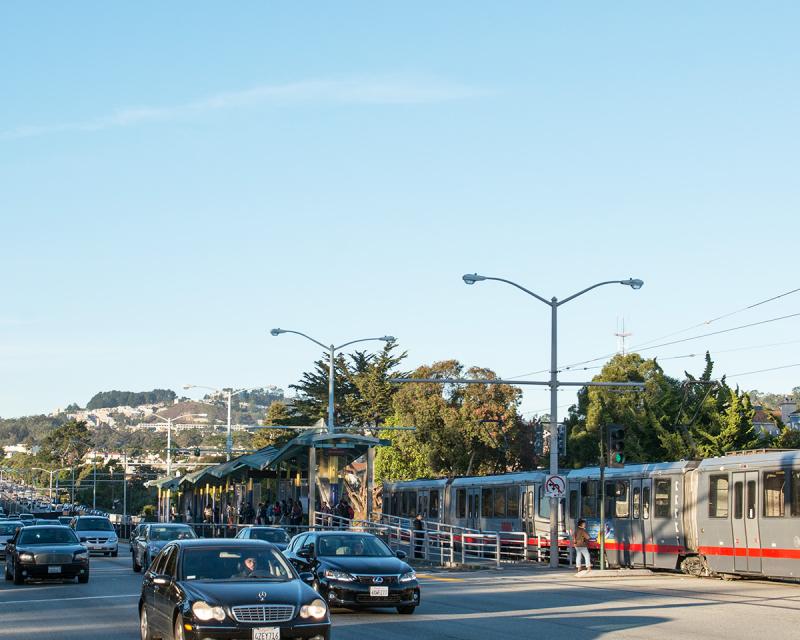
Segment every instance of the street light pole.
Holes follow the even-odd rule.
[[[335,387],[335,353],[347,346],[357,343],[368,341],[376,341],[393,342],[396,338],[390,335],[373,338],[368,338],[353,340],[337,346],[332,344],[326,345],[319,341],[305,334],[298,331],[273,328],[270,332],[274,337],[284,333],[292,333],[303,337],[323,348],[328,352],[329,360],[328,410],[328,422],[327,426],[329,434],[335,432],[335,397],[334,393]]]
[[[620,284],[628,286],[637,291],[644,285],[642,280],[636,279],[603,281],[590,286],[560,301],[555,296],[549,300],[507,279],[485,276],[476,274],[465,274],[462,278],[466,284],[472,285],[479,281],[490,280],[499,281],[514,286],[551,307],[551,343],[550,392],[550,450],[549,471],[550,475],[557,475],[559,470],[558,463],[558,426],[557,407],[558,399],[557,395],[559,384],[558,379],[557,334],[558,307],[597,287],[609,284]],[[550,567],[554,568],[558,567],[559,560],[558,549],[558,518],[559,498],[553,496],[550,500],[550,539],[549,543],[550,553]]]

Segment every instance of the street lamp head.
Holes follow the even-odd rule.
[[[461,277],[466,284],[471,285],[475,283],[475,282],[482,281],[487,278],[476,273],[472,274],[466,274]]]
[[[638,290],[642,288],[644,284],[643,280],[639,279],[629,279],[621,282],[621,284],[628,285],[634,290]]]
[[[387,336],[383,336],[379,338],[379,340],[387,342],[392,342],[396,340],[395,336],[388,335]]]
[[[277,336],[285,332],[285,331],[279,328],[273,328],[270,332],[272,336]]]
[[[188,384],[184,384],[183,387],[184,390],[188,390],[194,387],[196,385]]]

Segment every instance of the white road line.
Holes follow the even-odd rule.
[[[83,600],[106,599],[131,598],[140,596],[139,592],[134,594],[113,595],[93,596],[70,597],[66,598],[58,598],[57,601],[74,601]],[[51,603],[55,602],[52,597],[47,599],[38,599],[24,600],[8,601],[0,600],[0,604],[6,605],[13,604],[27,604],[42,603],[44,602]]]

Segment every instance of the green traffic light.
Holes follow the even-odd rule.
[[[623,457],[621,453],[616,453],[614,456],[614,461],[617,463],[622,463],[623,461]]]

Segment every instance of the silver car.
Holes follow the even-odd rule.
[[[101,553],[107,556],[118,557],[118,537],[109,519],[101,516],[78,516],[72,519],[70,526],[75,532],[81,542],[93,553]]]
[[[5,559],[5,550],[7,542],[13,537],[18,529],[24,526],[21,521],[4,520],[0,522],[0,559]]]

